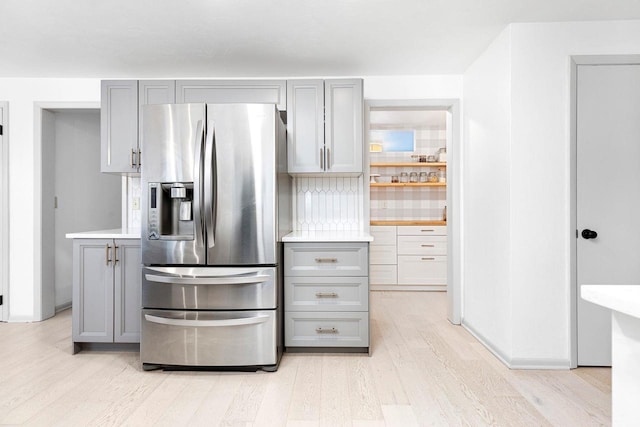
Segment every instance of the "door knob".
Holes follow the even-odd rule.
[[[597,237],[597,233],[598,232],[587,229],[584,229],[581,234],[584,239],[594,239]]]

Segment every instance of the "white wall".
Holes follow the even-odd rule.
[[[464,302],[463,324],[477,335],[504,359],[510,359],[512,346],[511,327],[510,232],[510,169],[511,49],[511,33],[508,27],[466,72],[464,78],[463,150],[464,194]]]
[[[36,297],[34,282],[35,269],[34,260],[40,249],[35,247],[34,223],[35,219],[35,163],[40,160],[34,158],[34,102],[55,101],[100,101],[100,84],[98,79],[0,79],[0,91],[3,99],[9,102],[10,114],[9,133],[10,155],[9,161],[10,171],[9,183],[10,198],[9,202],[10,232],[10,252],[9,303],[10,311],[8,321],[21,321],[37,319],[34,306]]]
[[[39,298],[39,290],[35,289],[35,281],[36,267],[34,259],[40,250],[34,231],[35,211],[36,203],[34,194],[36,166],[40,164],[40,158],[35,158],[34,139],[34,103],[45,102],[98,102],[100,98],[100,79],[28,79],[13,78],[0,80],[0,91],[3,100],[9,101],[9,106],[11,110],[9,131],[10,135],[10,219],[11,223],[10,242],[10,306],[9,321],[23,321],[38,320],[40,313],[36,312],[35,298]],[[462,76],[404,76],[382,77],[373,76],[364,78],[364,94],[367,99],[445,99],[462,98]]]
[[[570,246],[575,240],[575,230],[571,229],[570,209],[571,203],[570,172],[570,56],[575,55],[624,55],[640,54],[640,21],[532,24],[513,24],[500,37],[510,32],[511,45],[510,52],[510,113],[504,113],[504,120],[509,122],[509,194],[487,187],[484,192],[488,202],[508,207],[509,223],[499,227],[510,231],[499,242],[500,249],[507,252],[511,263],[510,272],[500,271],[498,280],[509,283],[511,320],[508,325],[474,325],[481,336],[492,337],[507,327],[512,337],[512,346],[492,342],[503,354],[511,355],[510,364],[515,367],[549,366],[554,367],[569,367],[571,326],[571,275]],[[504,124],[494,122],[497,116],[485,118],[479,124],[469,103],[473,96],[471,89],[483,85],[479,80],[472,84],[473,66],[465,76],[465,124],[471,134],[466,136],[466,144],[471,148],[476,142],[472,128],[484,129],[492,136],[504,134]],[[475,292],[474,287],[484,287],[497,278],[486,276],[472,282],[468,273],[465,293]],[[481,171],[479,163],[488,159],[468,153],[468,170]],[[477,253],[472,247],[480,242],[470,240],[474,230],[466,229],[468,238],[465,242],[467,255]],[[465,204],[477,191],[467,186]],[[489,60],[493,54],[489,49],[478,61]],[[491,99],[486,97],[486,108],[492,108]],[[465,205],[467,218],[474,215]],[[495,79],[486,75],[486,81],[489,85]],[[465,304],[465,312],[469,315],[469,306]],[[483,315],[489,316],[490,305]]]

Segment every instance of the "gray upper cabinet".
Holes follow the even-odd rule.
[[[140,80],[138,83],[139,94],[138,92],[138,106],[139,110],[138,117],[139,124],[138,128],[139,154],[141,154],[142,146],[142,135],[143,123],[142,106],[150,104],[164,104],[175,103],[176,95],[176,84],[175,80]]]
[[[363,88],[361,79],[330,79],[326,80],[291,80],[287,82],[287,94],[288,164],[290,173],[308,174],[327,173],[358,175],[363,173]]]
[[[286,110],[286,84],[285,80],[178,80],[176,83],[176,103],[275,103],[280,111]]]
[[[138,82],[134,80],[109,80],[101,82],[101,172],[118,173],[138,173],[139,169],[137,161],[138,149]]]
[[[102,150],[101,155],[101,171],[106,172],[124,174],[135,174],[140,173],[140,130],[143,126],[139,126],[140,110],[144,104],[167,104],[174,103],[176,98],[176,80],[114,80],[102,80],[100,120]]]

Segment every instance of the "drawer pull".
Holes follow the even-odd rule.
[[[433,232],[436,230],[432,229],[422,229],[421,232]]]
[[[328,329],[319,327],[315,329],[318,334],[337,334],[338,332],[339,331],[335,328],[332,328]]]
[[[318,263],[337,263],[337,258],[315,258],[315,261]]]
[[[435,247],[435,245],[433,244],[422,244],[421,247]]]
[[[423,257],[420,259],[427,261],[431,260],[435,260],[435,258],[433,257]]]
[[[334,298],[338,297],[338,294],[334,292],[318,292],[314,295],[316,295],[316,297],[321,298],[327,297],[328,298]]]

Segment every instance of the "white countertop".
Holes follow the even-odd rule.
[[[363,231],[295,231],[288,234],[283,237],[283,242],[370,242],[374,240],[373,236]]]
[[[585,300],[611,309],[632,316],[640,318],[640,285],[581,285],[581,297]]]
[[[140,233],[140,229],[133,229],[120,228],[116,229],[102,230],[68,233],[64,237],[71,239],[98,239],[102,238],[115,239],[139,239],[141,235]]]

